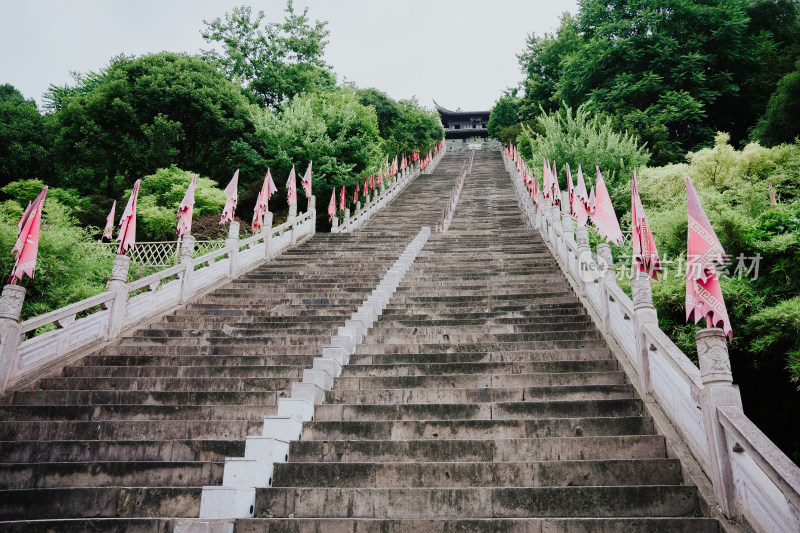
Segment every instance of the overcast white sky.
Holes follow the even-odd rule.
[[[515,55],[523,49],[527,34],[553,32],[563,11],[577,12],[577,0],[295,0],[296,10],[309,7],[309,18],[329,21],[330,36],[325,58],[340,77],[363,87],[377,87],[396,99],[416,96],[424,106],[433,107],[432,99],[450,109],[488,110],[506,87],[515,86],[522,78]],[[112,57],[121,53],[138,55],[166,50],[194,54],[209,46],[200,35],[204,19],[209,21],[244,3],[265,12],[269,21],[281,20],[286,0],[22,0],[0,0],[0,83],[10,83],[41,105],[41,96],[50,83],[63,84],[71,81],[70,70],[84,72],[104,67]]]

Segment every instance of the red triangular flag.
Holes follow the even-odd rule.
[[[181,203],[178,208],[177,215],[178,220],[177,223],[176,232],[179,237],[190,234],[192,225],[193,207],[195,203],[195,194],[197,174],[194,174]]]
[[[120,226],[117,239],[120,244],[117,254],[123,254],[134,247],[135,243],[136,223],[136,207],[138,194],[141,180],[137,180],[134,185],[129,200],[121,217]]]
[[[224,191],[226,196],[226,201],[219,224],[223,224],[229,221],[233,221],[235,211],[238,200],[238,183],[239,169],[237,169],[234,174],[230,182]]]
[[[662,271],[656,245],[645,214],[638,192],[638,185],[635,171],[634,170],[632,181],[632,231],[633,259],[638,266],[640,271],[646,273],[654,279],[658,279],[657,274]]]
[[[595,208],[592,214],[592,221],[597,229],[598,233],[609,242],[622,243],[624,239],[620,229],[619,224],[612,205],[610,197],[598,166],[597,171],[597,187]]]
[[[115,217],[116,201],[115,199],[109,213],[104,231],[101,240],[105,239],[112,240],[113,236],[112,235]]]
[[[18,225],[20,229],[17,240],[12,250],[16,260],[8,282],[15,283],[26,275],[33,280],[38,253],[38,246],[40,238],[41,217],[43,206],[48,190],[47,185],[29,206],[24,213]]]

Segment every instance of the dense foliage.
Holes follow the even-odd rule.
[[[519,149],[532,168],[541,173],[544,158],[556,163],[561,190],[566,190],[566,162],[570,165],[574,177],[581,165],[589,188],[592,183],[598,166],[601,170],[614,205],[624,205],[630,198],[630,173],[647,165],[650,155],[631,134],[615,132],[610,119],[590,115],[585,105],[573,111],[570,107],[537,116],[538,132],[524,125],[519,140]]]
[[[222,19],[218,18],[210,22],[204,21],[207,26],[202,35],[207,42],[221,44],[224,51],[210,50],[205,56],[223,69],[231,80],[243,83],[261,104],[274,108],[297,95],[307,94],[335,88],[336,77],[322,58],[329,33],[326,27],[327,23],[318,21],[312,26],[309,21],[307,8],[299,15],[295,13],[292,0],[288,0],[284,22],[264,23],[264,14],[262,10],[254,16],[251,8],[246,6],[236,7]]]
[[[525,51],[518,57],[524,73],[521,120],[534,118],[541,110],[554,111],[562,101],[573,108],[586,103],[590,112],[607,114],[616,128],[637,134],[650,150],[654,165],[681,161],[686,152],[710,145],[716,130],[729,132],[736,146],[752,135],[768,144],[790,141],[800,133],[798,121],[782,123],[778,138],[766,126],[753,129],[766,109],[771,94],[776,93],[769,108],[782,109],[791,104],[792,79],[790,74],[779,89],[778,82],[792,71],[800,52],[800,24],[796,2],[789,0],[615,0],[582,0],[576,17],[565,14],[555,35],[530,36]]]
[[[491,111],[487,126],[488,135],[492,138],[498,139],[502,141],[501,135],[501,131],[506,128],[514,126],[518,122],[518,118],[520,110],[520,99],[513,95],[505,95],[499,99],[493,107]]]

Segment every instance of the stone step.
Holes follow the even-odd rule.
[[[475,519],[436,519],[426,520],[404,519],[342,518],[241,519],[236,521],[235,533],[370,533],[374,532],[389,533],[451,533],[455,532],[488,533],[626,533],[634,532],[641,533],[719,533],[717,520],[688,517],[680,518],[636,517],[631,518],[497,518]],[[55,533],[62,532],[56,528]]]
[[[607,436],[497,439],[450,439],[373,441],[369,440],[335,441],[292,441],[290,451],[291,462],[337,462],[341,463],[384,462],[440,462],[444,460],[455,462],[507,462],[663,458],[667,456],[663,437],[652,435],[613,435]]]
[[[153,440],[117,440],[113,438],[98,440],[28,440],[0,441],[0,463],[20,463],[81,462],[94,461],[98,463],[128,461],[221,462],[228,456],[243,456],[245,443],[243,439],[218,440],[195,437],[187,440],[160,438]]]
[[[0,491],[0,520],[11,520],[94,517],[198,517],[202,487],[190,488],[159,487],[153,488],[105,487],[71,488],[22,489],[6,490]]]
[[[91,421],[107,422],[112,421],[162,421],[166,420],[183,421],[212,421],[263,420],[264,416],[277,415],[277,407],[274,403],[270,405],[143,405],[136,404],[86,405],[13,405],[0,407],[0,417],[6,422],[35,422],[55,420],[80,422]]]
[[[43,390],[110,390],[133,391],[137,390],[200,391],[210,392],[221,391],[227,392],[250,391],[276,391],[290,389],[291,385],[298,378],[281,378],[259,377],[247,378],[207,377],[199,378],[165,377],[141,378],[119,377],[115,378],[85,377],[64,377],[58,378],[54,377],[41,380],[38,385]]]
[[[386,420],[505,419],[568,418],[606,416],[611,417],[641,415],[643,407],[640,400],[631,398],[601,399],[584,400],[505,402],[464,404],[456,403],[384,405],[380,404],[327,404],[316,406],[315,419],[320,421],[335,420]]]
[[[578,361],[572,373],[568,368],[555,369],[554,373],[508,374],[436,375],[383,376],[379,377],[357,376],[339,378],[336,383],[336,390],[365,389],[394,389],[425,388],[494,388],[591,384],[609,380],[607,373],[616,371],[616,363],[609,361],[597,361],[606,365],[591,367],[587,364],[594,361]]]
[[[603,339],[572,340],[562,339],[516,342],[482,342],[453,344],[445,343],[403,344],[399,343],[379,345],[371,344],[362,344],[358,346],[357,353],[362,354],[369,354],[392,353],[452,352],[460,350],[467,351],[483,351],[506,352],[532,351],[554,349],[606,349],[607,345]]]
[[[679,485],[681,481],[681,467],[678,459],[638,459],[630,460],[517,462],[431,463],[284,463],[275,465],[273,487],[351,487],[355,488],[496,487],[612,486],[623,485]]]
[[[9,533],[96,533],[101,531],[105,533],[169,533],[173,531],[174,519],[168,518],[83,518],[77,519],[23,520],[11,522],[0,522],[0,530]]]
[[[316,421],[304,423],[302,441],[359,441],[363,440],[380,441],[432,441],[423,445],[435,447],[438,440],[448,441],[463,440],[485,441],[495,439],[540,439],[548,437],[587,437],[631,435],[652,435],[654,431],[653,420],[648,417],[630,416],[623,417],[559,418],[518,420],[514,419],[488,420],[434,420],[334,421]],[[481,461],[488,459],[475,459]]]
[[[133,421],[123,420],[95,420],[93,421],[8,421],[0,426],[0,440],[18,439],[23,440],[102,440],[117,439],[134,440],[212,438],[217,439],[243,439],[249,435],[260,435],[263,429],[263,420],[142,420]]]
[[[120,347],[153,345],[200,346],[210,345],[219,346],[245,344],[258,344],[266,346],[305,346],[325,343],[330,340],[330,335],[280,335],[270,336],[262,334],[259,335],[235,337],[221,336],[211,336],[207,334],[193,337],[147,336],[125,337],[120,343]],[[154,333],[160,333],[154,329]]]
[[[342,377],[390,377],[413,376],[467,376],[476,374],[497,375],[516,375],[540,373],[582,372],[601,371],[613,371],[618,370],[616,361],[608,358],[596,359],[514,362],[437,363],[373,364],[363,364],[349,365],[343,369]]]
[[[547,350],[491,353],[493,352],[463,352],[441,353],[417,353],[411,354],[397,353],[375,354],[354,354],[350,360],[350,365],[374,365],[444,363],[453,363],[526,362],[548,362],[588,360],[603,360],[611,358],[610,350],[586,349],[555,349]]]
[[[593,328],[588,328],[550,331],[543,331],[531,333],[519,332],[515,333],[499,332],[492,332],[490,328],[462,328],[459,332],[429,333],[396,332],[391,330],[378,329],[370,333],[365,340],[364,345],[386,345],[415,343],[422,344],[437,344],[450,343],[457,346],[465,344],[486,343],[502,343],[511,342],[516,343],[554,341],[575,341],[598,340],[602,338],[599,332]],[[210,338],[213,343],[218,338]]]
[[[326,393],[324,401],[328,404],[425,404],[474,403],[539,401],[548,400],[561,401],[574,400],[635,398],[635,392],[632,385],[580,385],[578,386],[544,387],[471,388],[465,389],[434,389],[430,388],[418,389],[389,389],[335,390]]]
[[[50,488],[64,486],[85,488],[98,487],[150,487],[155,486],[178,487],[193,487],[222,484],[224,462],[152,462],[138,461],[100,462],[93,460],[88,462],[34,463],[3,464],[3,476],[0,480],[0,490]]]
[[[76,363],[80,366],[88,367],[93,366],[214,366],[218,367],[243,366],[262,366],[283,365],[298,366],[304,368],[311,368],[315,354],[285,354],[273,353],[262,355],[174,355],[170,356],[162,355],[113,355],[91,356],[85,358]]]
[[[223,405],[254,406],[276,405],[280,393],[273,391],[212,392],[202,391],[152,391],[136,390],[130,391],[108,390],[24,390],[14,392],[4,398],[4,405],[24,406],[29,405],[74,405],[85,406],[125,404],[138,405]]]
[[[612,487],[468,488],[369,489],[359,488],[282,488],[256,489],[256,517],[331,518],[359,517],[370,518],[483,518],[499,516],[512,517],[587,517],[606,516],[610,517],[669,516],[675,517],[690,516],[698,512],[699,506],[696,488],[681,486],[616,486]]]
[[[263,366],[259,365],[249,366],[240,365],[179,366],[135,366],[130,365],[126,366],[77,366],[63,369],[63,377],[103,377],[107,378],[122,377],[140,377],[144,378],[163,377],[203,378],[216,377],[257,377],[280,378],[301,379],[304,366],[275,365]]]

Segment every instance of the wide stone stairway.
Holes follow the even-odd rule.
[[[717,522],[702,517],[696,488],[682,484],[681,463],[666,456],[666,445],[604,341],[542,240],[524,224],[499,153],[477,153],[448,232],[432,234],[385,310],[303,429],[302,439],[291,443],[288,463],[276,464],[272,488],[256,490],[255,518],[235,521],[235,532],[591,532],[717,532]],[[320,234],[179,311],[66,368],[0,400],[0,531],[173,531],[176,517],[198,517],[202,485],[221,485],[225,457],[242,457],[246,436],[261,434],[264,416],[275,415],[277,403],[364,299],[422,226],[436,227],[456,176],[468,154],[447,154],[433,174],[420,176],[395,201],[353,234]]]
[[[696,488],[682,485],[680,462],[667,458],[664,438],[654,434],[653,424],[623,373],[542,241],[525,227],[499,154],[477,154],[473,172],[467,178],[448,233],[433,234],[384,312],[309,423],[305,423],[302,440],[291,443],[289,463],[277,465],[273,488],[257,490],[255,519],[236,521],[236,532],[486,532],[600,531],[717,532],[717,521],[701,518]]]

